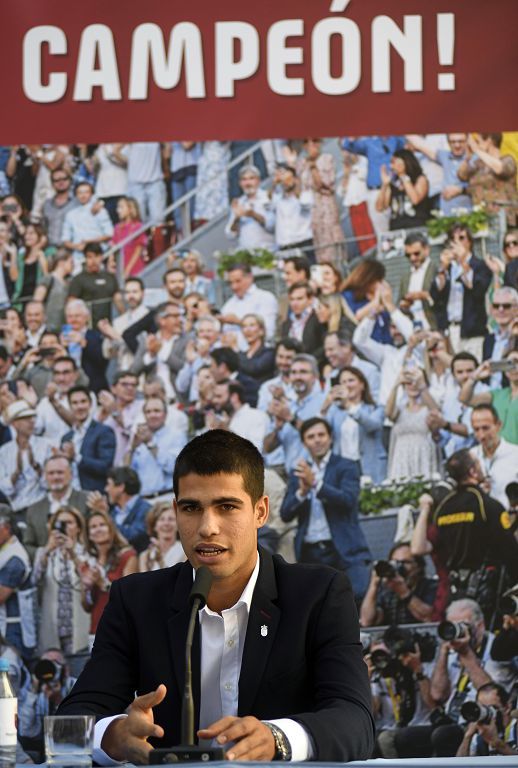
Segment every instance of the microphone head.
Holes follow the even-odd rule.
[[[212,574],[207,566],[200,566],[197,570],[191,591],[189,597],[189,603],[192,604],[196,598],[200,601],[200,609],[204,607],[207,601],[208,594],[210,590],[213,578]]]

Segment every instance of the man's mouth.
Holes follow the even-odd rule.
[[[209,558],[216,557],[224,553],[226,550],[218,545],[199,545],[195,547],[196,554],[203,558]]]

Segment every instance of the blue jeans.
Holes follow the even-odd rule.
[[[195,189],[196,185],[196,174],[189,174],[179,181],[173,179],[171,182],[171,188],[172,202],[175,202],[190,191]],[[177,232],[183,232],[184,229],[182,213],[183,215],[184,204],[178,208],[174,210],[174,219]],[[195,194],[189,199],[189,212],[191,223],[194,217]]]
[[[163,180],[159,179],[152,182],[135,182],[129,185],[128,195],[135,198],[139,206],[142,221],[146,223],[152,222],[154,224],[162,223],[164,219],[164,212],[166,205],[166,188]]]

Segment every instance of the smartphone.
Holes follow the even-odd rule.
[[[67,342],[68,338],[68,337],[72,330],[72,326],[69,324],[64,324],[62,327],[61,332]]]
[[[493,373],[506,373],[514,370],[518,367],[518,363],[514,360],[503,359],[505,360],[490,360],[490,371],[493,375]]]
[[[56,354],[56,350],[53,346],[48,348],[39,348],[39,356],[42,358],[46,358],[54,356]]]

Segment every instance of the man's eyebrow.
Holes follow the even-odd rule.
[[[244,503],[242,499],[238,497],[230,497],[219,497],[211,500],[209,503],[215,505],[226,503],[231,503],[237,505],[241,505]],[[178,506],[191,504],[200,505],[201,503],[199,499],[186,498],[182,498],[177,500]]]

